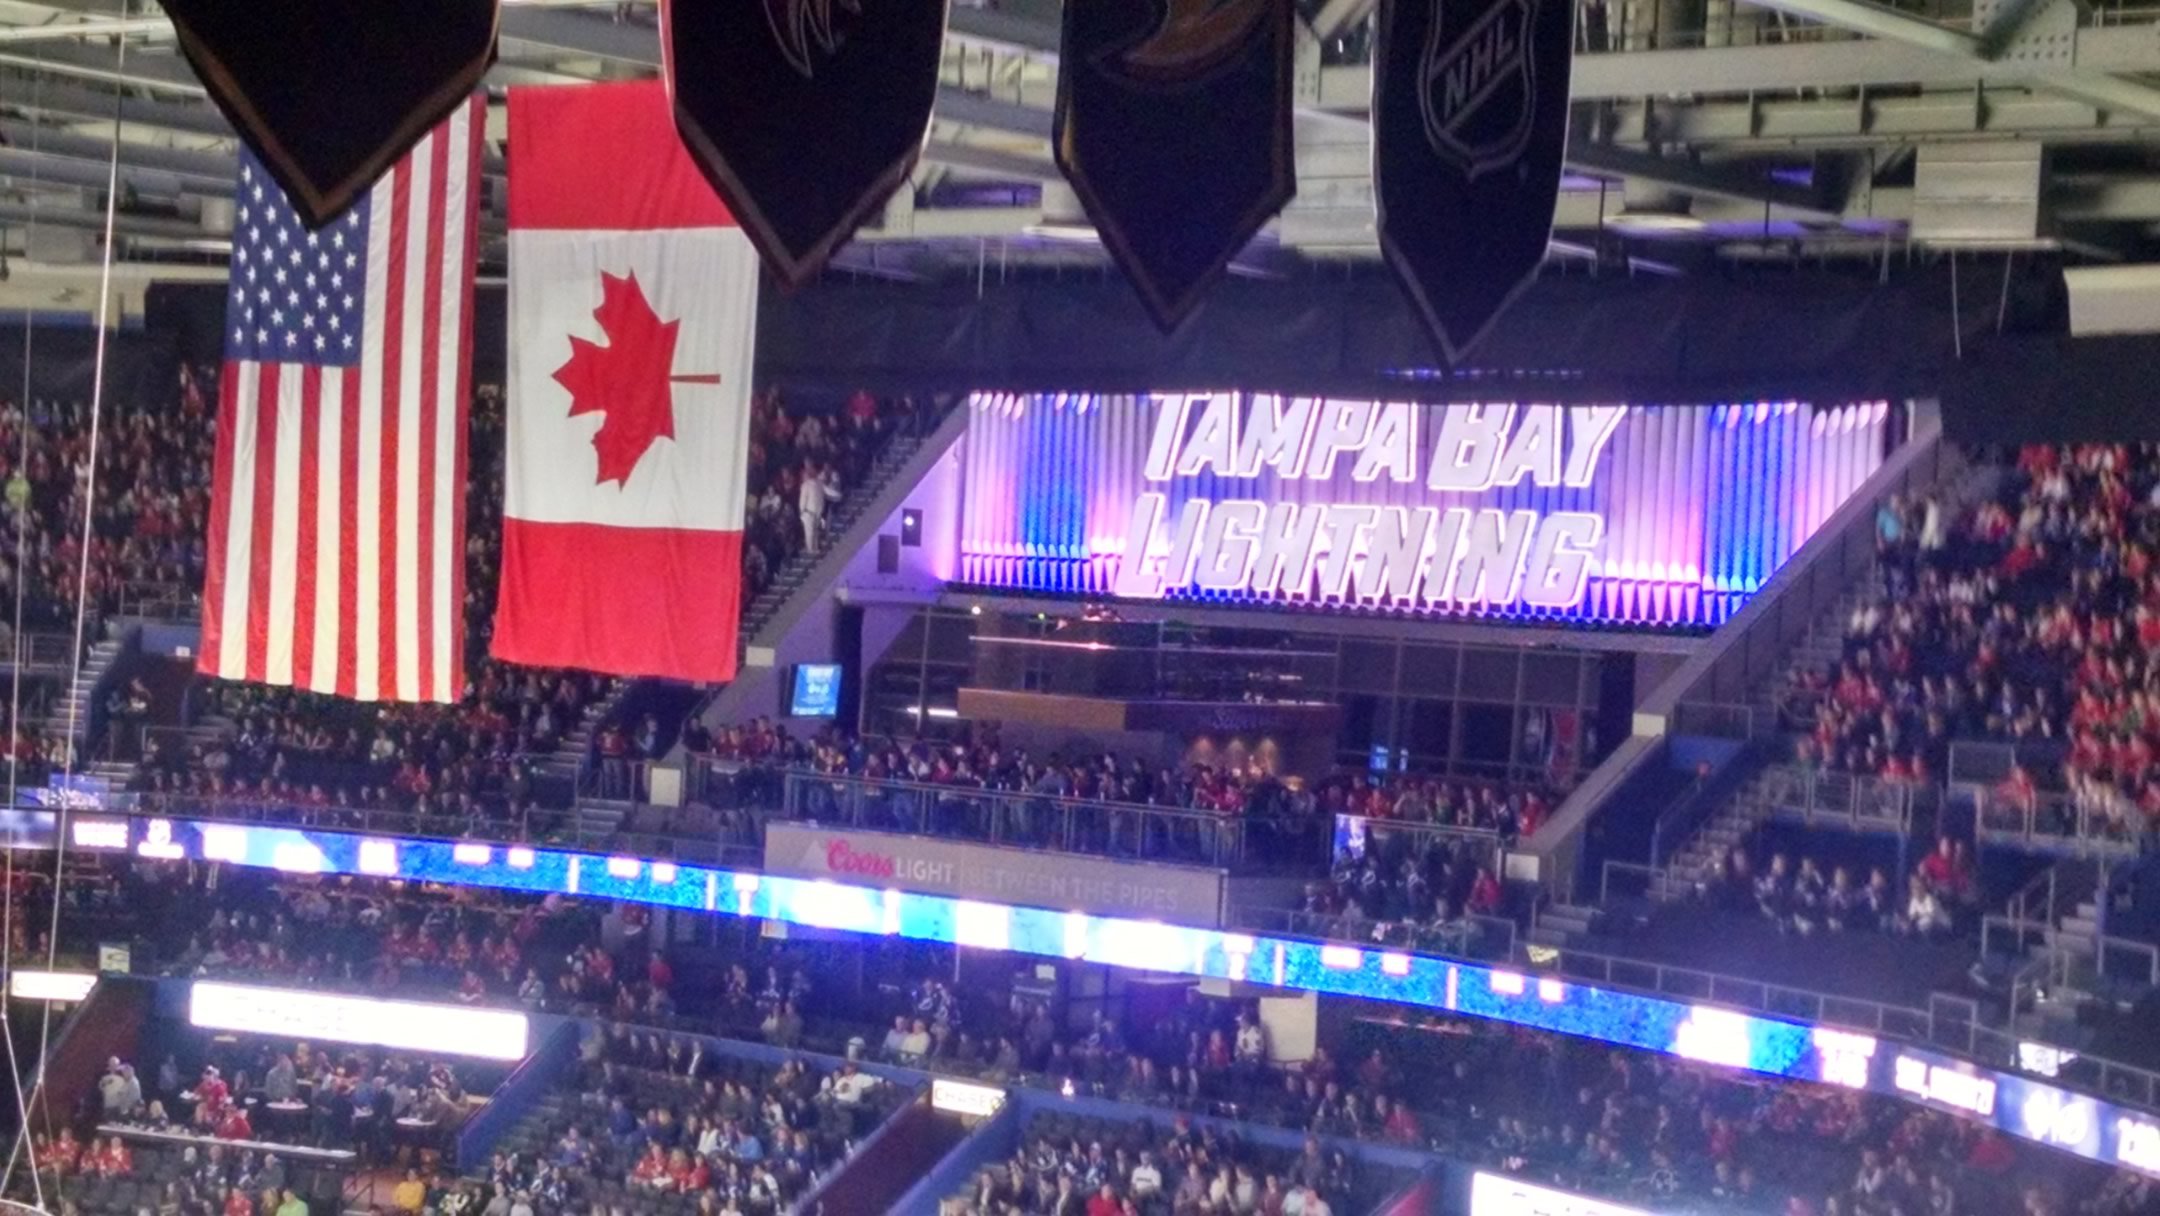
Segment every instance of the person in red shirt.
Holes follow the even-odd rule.
[[[215,1066],[206,1066],[197,1085],[197,1098],[196,1122],[214,1127],[223,1116],[230,1100],[229,1086],[222,1080]]]
[[[227,1187],[221,1216],[254,1216],[254,1204],[250,1196],[238,1187]]]
[[[1481,867],[1474,881],[1466,904],[1468,911],[1474,914],[1491,916],[1499,912],[1502,901],[1502,888],[1489,867]]]
[[[252,1128],[244,1110],[237,1105],[231,1105],[216,1125],[214,1135],[221,1139],[241,1141],[251,1140],[253,1136]]]
[[[1105,1182],[1088,1200],[1085,1207],[1086,1216],[1120,1216],[1122,1205],[1111,1183]]]

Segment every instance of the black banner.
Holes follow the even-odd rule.
[[[1054,134],[1055,156],[1109,252],[1133,283],[1154,322],[1167,331],[1183,319],[1246,244],[1294,195],[1292,115],[1294,0],[1070,0],[1065,4]]]
[[[1379,0],[1374,57],[1375,188],[1382,252],[1452,364],[1471,348],[1543,261],[1550,237],[1566,142],[1573,0]]]
[[[814,275],[909,176],[926,136],[937,91],[947,0],[662,0],[663,35],[677,125],[689,150],[781,282],[792,289]]]
[[[168,0],[163,6],[174,25],[179,44],[214,100],[309,223],[318,226],[338,215],[479,85],[496,54],[498,0],[305,0],[301,2],[235,3],[230,0]]]

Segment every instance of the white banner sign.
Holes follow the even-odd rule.
[[[1609,1203],[1574,1194],[1538,1186],[1510,1177],[1480,1172],[1474,1176],[1469,1216],[1651,1216],[1642,1210]]]
[[[765,869],[775,873],[825,878],[852,885],[905,890],[998,903],[1149,919],[1203,927],[1220,927],[1224,877],[1219,870],[1107,859],[851,829],[833,829],[810,824],[774,822],[766,830]]]
[[[526,1056],[529,1030],[526,1014],[510,1011],[340,996],[320,992],[197,981],[191,989],[190,1021],[195,1027],[314,1041],[328,1041],[510,1061]]]

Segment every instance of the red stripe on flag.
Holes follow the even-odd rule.
[[[250,567],[245,678],[257,682],[265,681],[269,626],[269,590],[275,505],[275,452],[281,364],[264,363],[260,364],[254,400],[257,421],[252,496]]]
[[[337,506],[340,521],[338,650],[336,684],[337,696],[348,698],[356,697],[357,629],[359,434],[358,418],[362,381],[361,369],[356,366],[347,370],[340,416],[340,500]]]
[[[495,658],[536,666],[572,666],[631,675],[658,675],[690,680],[725,681],[736,675],[742,533],[682,529],[617,527],[578,523],[542,523],[505,517],[502,568],[519,576],[503,579],[493,649]]]
[[[301,404],[302,414],[298,464],[297,527],[295,553],[295,592],[292,684],[312,688],[318,551],[317,542],[319,479],[318,470],[322,368],[311,364],[305,368]]]
[[[662,81],[649,80],[590,85],[516,88],[509,91],[509,161],[518,167],[509,180],[509,222],[512,229],[645,231],[662,229],[737,226],[732,215],[690,158],[675,127],[671,102]]]
[[[418,666],[417,699],[430,701],[447,699],[436,687],[434,655],[434,586],[436,482],[436,433],[440,371],[440,334],[444,277],[444,238],[448,189],[449,141],[447,128],[438,130],[429,141],[431,165],[429,195],[426,201],[429,239],[423,302],[419,427],[412,439],[418,444],[416,599]]]
[[[216,675],[222,634],[222,604],[227,574],[227,530],[229,526],[234,434],[237,426],[239,364],[227,361],[219,378],[213,487],[210,514],[205,584],[202,600],[202,627],[196,665],[199,672]]]
[[[362,694],[371,699],[396,699],[404,696],[397,679],[398,665],[397,613],[399,561],[397,519],[401,505],[398,472],[402,370],[407,356],[403,348],[406,260],[411,197],[411,163],[409,158],[398,161],[394,170],[385,276],[383,326],[380,338],[382,357],[382,438],[378,526],[381,530],[377,613],[380,636],[376,686]]]
[[[469,480],[469,451],[467,437],[469,422],[475,287],[480,210],[475,199],[480,188],[486,111],[485,103],[477,98],[473,102],[472,129],[475,137],[469,141],[469,163],[465,166],[467,186],[465,256],[460,272],[463,304],[460,315],[456,407],[459,413],[454,431],[453,535],[451,622],[453,631],[451,644],[453,688],[449,692],[453,699],[462,696],[466,662],[465,639],[467,491]]]

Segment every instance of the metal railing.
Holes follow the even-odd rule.
[[[1384,868],[1396,866],[1404,859],[1422,857],[1436,847],[1468,852],[1499,873],[1503,841],[1497,830],[1438,823],[1336,814],[1332,844],[1332,857],[1372,858]]]
[[[1943,793],[1941,787],[1789,765],[1771,765],[1763,771],[1761,791],[1774,815],[1797,816],[1809,826],[1843,827],[1855,831],[1886,831],[1909,837],[1916,811],[1939,811]]]
[[[1307,873],[1327,864],[1325,821],[1252,814],[1235,815],[1039,794],[867,779],[787,771],[778,816],[856,827],[1129,859],[1205,865],[1232,870],[1281,869],[1287,864]]]
[[[1470,912],[1440,923],[1386,918],[1353,918],[1342,915],[1262,906],[1234,905],[1228,911],[1225,925],[1236,929],[1364,947],[1382,945],[1470,960],[1505,962],[1516,958],[1518,927],[1513,919]]]
[[[1599,907],[1608,907],[1615,896],[1616,875],[1620,880],[1620,898],[1638,898],[1661,899],[1669,896],[1673,880],[1669,871],[1662,867],[1611,859],[1602,862],[1599,886]]]
[[[192,584],[182,586],[167,582],[131,581],[120,584],[116,597],[116,616],[165,621],[190,621],[199,619],[201,608]]]
[[[1975,784],[1954,786],[1955,796],[1972,799],[1977,838],[1984,842],[2022,845],[2033,849],[2099,855],[2126,855],[2140,852],[2154,844],[2153,830],[2142,809],[2121,799],[2104,801],[2059,791],[2034,790],[2028,793],[2008,792],[1992,786]]]
[[[1675,707],[1671,729],[1673,734],[1706,736],[1741,741],[1750,741],[1770,734],[1775,722],[1756,705],[1725,702],[1683,701]]]

